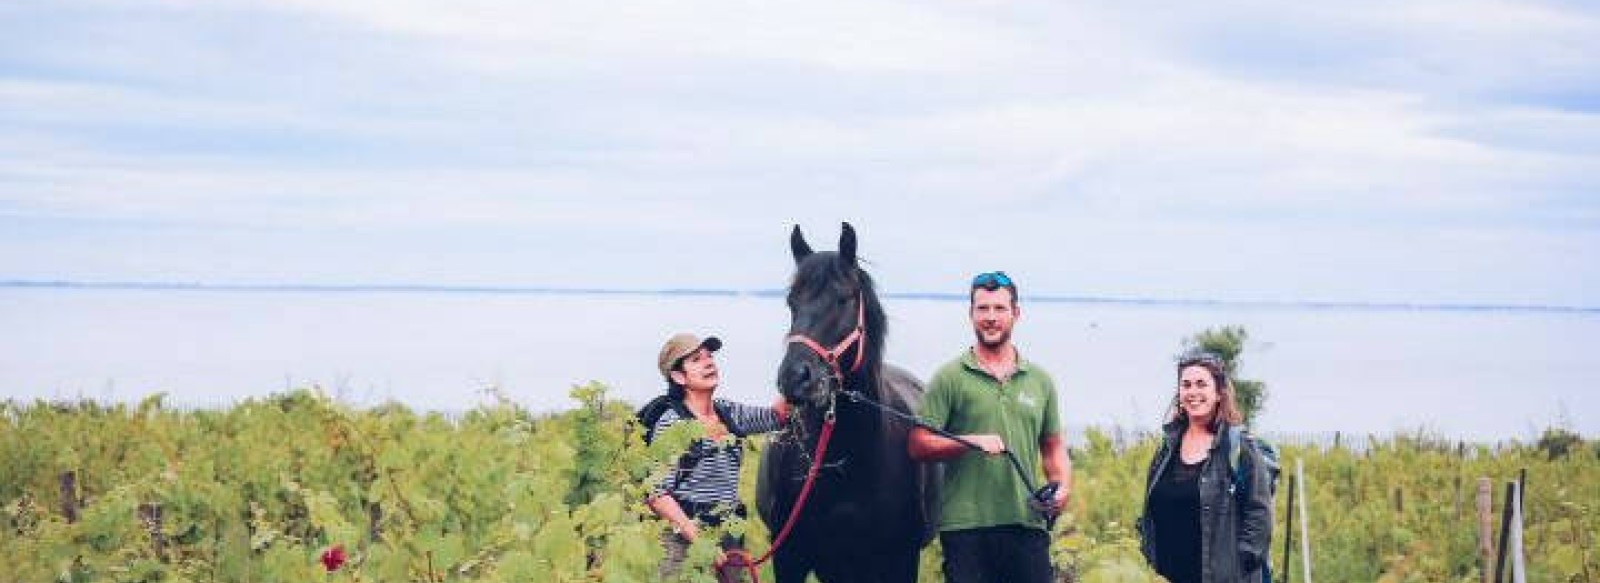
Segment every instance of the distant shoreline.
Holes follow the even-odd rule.
[[[237,292],[268,293],[337,293],[535,295],[585,296],[727,297],[780,298],[786,293],[781,289],[603,288],[413,284],[330,284],[254,283],[248,284],[192,282],[22,280],[0,280],[0,289],[47,290]],[[1028,302],[1124,306],[1323,311],[1375,311],[1524,314],[1567,314],[1600,316],[1600,306],[1481,303],[1386,302],[1319,300],[1292,301],[1278,300],[1240,300],[1201,298],[1160,298],[1117,296],[1081,296],[1029,294]],[[889,299],[964,302],[967,298],[964,294],[941,292],[902,292],[880,294]]]

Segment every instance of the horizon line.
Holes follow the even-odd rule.
[[[271,292],[292,293],[453,293],[511,295],[745,297],[782,298],[786,293],[782,288],[733,289],[707,288],[608,288],[483,285],[401,284],[216,283],[210,282],[29,280],[0,280],[0,288],[19,289],[75,289],[121,291]],[[1041,294],[1028,296],[1027,302],[1165,307],[1323,310],[1542,313],[1600,315],[1600,306],[1528,304],[1313,300],[1243,300],[1208,298],[1176,298]],[[967,301],[966,294],[944,292],[891,292],[881,294],[884,298],[938,301]]]

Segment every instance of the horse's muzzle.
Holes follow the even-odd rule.
[[[793,358],[791,363],[783,368],[778,383],[780,391],[787,401],[793,404],[821,408],[826,408],[833,392],[837,390],[838,380],[833,377],[826,367],[820,366],[809,358]]]

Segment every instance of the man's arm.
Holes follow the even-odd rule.
[[[922,427],[913,427],[909,435],[907,445],[908,453],[912,459],[926,462],[943,461],[956,458],[972,450],[966,445],[959,442],[939,435]],[[981,447],[984,453],[991,455],[999,454],[1005,451],[1003,440],[997,434],[968,434],[959,436]]]
[[[972,450],[967,445],[942,436],[921,426],[912,428],[908,435],[907,452],[912,459],[924,462],[934,462],[955,459]],[[953,401],[951,382],[948,370],[942,370],[931,378],[918,410],[919,417],[930,426],[948,430],[947,422],[957,406]],[[959,436],[976,444],[986,453],[992,455],[1004,452],[1006,448],[1000,437],[995,434],[970,434]]]
[[[1047,480],[1060,483],[1054,502],[1054,508],[1058,511],[1063,507],[1069,498],[1072,487],[1072,471],[1070,458],[1067,454],[1067,449],[1063,438],[1058,433],[1042,436],[1039,441],[1041,461]]]

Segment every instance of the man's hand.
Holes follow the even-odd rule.
[[[1070,497],[1070,490],[1065,487],[1059,487],[1056,492],[1051,505],[1052,512],[1059,513],[1063,510]]]
[[[971,442],[979,446],[987,455],[996,455],[1006,452],[1006,447],[1001,437],[996,434],[968,434],[959,436],[965,440]]]
[[[1055,516],[1060,514],[1070,496],[1069,489],[1057,482],[1051,482],[1045,487],[1054,489],[1042,489],[1029,498],[1029,506],[1037,512],[1050,516]],[[1040,499],[1045,495],[1049,495],[1049,499]]]

